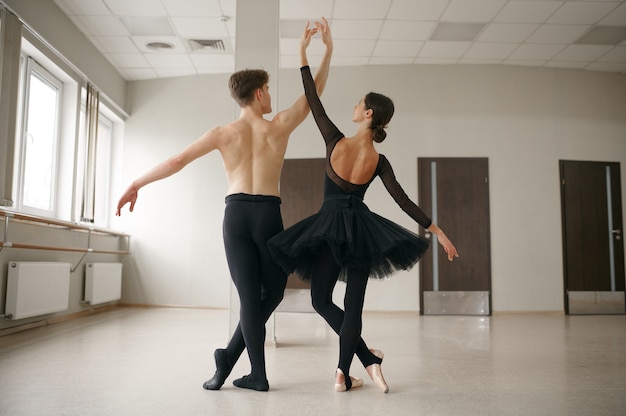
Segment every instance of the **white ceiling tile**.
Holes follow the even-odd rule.
[[[550,61],[545,64],[546,67],[556,68],[575,69],[581,69],[585,67],[586,63],[582,62],[578,62],[558,61]]]
[[[308,21],[310,26],[314,23],[304,19],[281,19],[279,22],[279,36],[285,38],[290,38],[299,39],[303,33]],[[333,21],[330,25],[332,35],[335,37],[335,32],[334,28],[335,24]]]
[[[440,20],[452,22],[490,22],[502,8],[505,4],[505,0],[474,0],[470,1],[464,0],[451,0],[442,17]]]
[[[194,68],[191,60],[187,54],[179,54],[157,53],[149,54],[151,53],[147,53],[143,55],[153,68]]]
[[[174,29],[178,35],[187,38],[204,38],[208,39],[213,38],[224,38],[228,37],[228,32],[224,23],[217,18],[195,17],[173,17],[171,20]]]
[[[544,66],[547,62],[544,60],[506,60],[502,62],[502,63],[506,65],[517,66],[538,67]]]
[[[108,9],[101,0],[53,0],[67,15],[87,15],[91,16],[104,15],[109,15],[110,13]]]
[[[392,0],[335,0],[333,14],[333,18],[344,19],[380,19],[386,17],[391,1]]]
[[[154,69],[157,74],[160,78],[164,78],[179,77],[195,75],[197,71],[192,67],[155,67]]]
[[[167,13],[160,0],[134,0],[130,1],[126,0],[103,0],[114,15],[121,16],[147,16],[151,17],[158,16],[166,16]]]
[[[234,19],[230,19],[229,21],[225,23],[227,29],[230,37],[235,38],[236,36],[236,20]]]
[[[542,61],[549,60],[563,50],[566,45],[555,45],[527,44],[523,44],[510,55],[508,59],[513,60],[536,61]]]
[[[353,57],[360,56],[370,56],[374,48],[375,42],[374,40],[335,40],[333,43],[333,54],[337,56]]]
[[[139,50],[129,37],[113,36],[106,36],[102,37],[91,37],[90,39],[98,46],[101,51],[108,53],[139,53]]]
[[[339,20],[333,19],[331,30],[332,32],[333,39],[363,39],[368,40],[377,39],[379,33],[383,24],[383,19],[375,20]],[[301,30],[304,28],[304,25]]]
[[[332,16],[334,0],[317,0],[313,1],[291,0],[280,0],[279,9],[279,15],[281,19],[319,19],[323,16],[328,19]]]
[[[423,44],[421,41],[391,41],[379,40],[372,54],[373,56],[382,57],[409,57],[412,59],[416,57]]]
[[[622,2],[622,4],[611,12],[611,13],[600,21],[598,24],[603,25],[626,26],[626,3]]]
[[[415,59],[414,63],[418,64],[437,65],[445,65],[456,64],[458,61],[458,59],[450,58],[425,58],[419,57]]]
[[[586,66],[585,69],[597,71],[610,72],[623,72],[626,68],[626,63],[609,63],[595,62]]]
[[[613,72],[619,71],[626,58],[626,39],[612,49],[582,49],[570,47],[597,24],[601,26],[626,26],[626,0],[608,0],[319,0],[307,2],[300,0],[279,0],[281,23],[279,46],[281,67],[298,68],[300,38],[305,22],[317,20],[322,16],[329,18],[335,41],[333,64],[338,66],[404,64],[411,61],[417,64],[448,64],[453,63],[486,64],[496,63],[535,66],[547,65]],[[236,45],[236,0],[53,0],[70,19],[128,80],[192,73],[222,73],[232,71],[232,52]],[[472,42],[433,41],[433,34],[440,23],[453,24],[486,24]],[[148,22],[147,31],[157,31],[154,18],[164,22],[169,35],[159,29],[155,36],[132,37],[121,21],[122,17]],[[189,38],[222,39],[230,49],[226,53],[203,50],[192,52]],[[325,48],[316,35],[308,49],[310,65],[318,65]],[[174,52],[156,52],[144,47],[147,41],[163,41],[175,45]],[[155,60],[173,59],[171,63],[162,62],[160,73],[153,70],[141,52]],[[137,67],[138,71],[125,71],[129,66]],[[219,16],[232,17],[223,23]],[[291,33],[286,33],[286,26],[292,26]]]
[[[389,11],[388,16],[389,19],[417,20],[432,21],[438,20],[441,16],[444,10],[447,5],[447,1],[437,0],[394,0]]]
[[[215,17],[221,16],[223,12],[219,0],[161,0],[169,15],[175,17],[190,17],[192,16]]]
[[[281,54],[290,55],[298,55],[300,48],[300,39],[281,38],[279,42],[279,50]],[[308,56],[318,55],[322,55],[325,50],[325,46],[320,40],[316,39],[312,39],[307,51]],[[337,56],[336,51],[336,44],[340,41],[335,41],[334,44],[333,57]]]
[[[595,2],[573,1],[569,1],[564,4],[548,19],[547,23],[564,24],[594,24],[609,14],[619,3],[615,2],[593,1]]]
[[[487,60],[504,60],[520,45],[515,43],[475,43],[468,49],[463,58]]]
[[[99,36],[128,36],[129,34],[127,30],[117,17],[109,16],[76,16],[74,19],[79,27],[88,34]]]
[[[527,40],[528,43],[550,43],[554,44],[561,43],[569,43],[573,42],[582,36],[590,27],[586,25],[567,25],[545,24],[539,27]]]
[[[120,21],[132,36],[158,35],[165,36],[176,35],[170,23],[170,19],[165,16],[151,16],[147,17],[143,16],[119,16]]]
[[[217,0],[220,4],[221,9],[223,14],[226,16],[233,18],[236,16],[236,6],[237,0]]]
[[[146,68],[151,67],[149,63],[143,55],[139,53],[111,53],[106,55],[111,61],[116,63],[119,67],[124,68]]]
[[[412,21],[405,21],[387,20],[384,24],[381,32],[380,33],[380,39],[387,40],[426,40],[433,31],[436,25],[436,22]]]
[[[333,56],[332,65],[337,66],[364,66],[368,64],[369,58],[362,56]]]
[[[123,68],[119,71],[124,77],[126,79],[130,81],[134,81],[147,80],[157,78],[156,72],[151,68]]]
[[[472,42],[453,42],[433,41],[429,41],[424,44],[419,54],[419,57],[426,58],[461,58],[470,46]]]
[[[626,62],[626,47],[622,46],[617,46],[605,54],[598,58],[598,61],[603,62],[611,63],[622,62]]]
[[[477,40],[483,42],[513,42],[520,43],[526,40],[539,26],[538,24],[525,24],[503,23],[490,23],[479,36]]]
[[[478,65],[496,65],[502,63],[502,59],[479,59],[461,58],[458,62],[459,64]]]
[[[452,22],[440,22],[428,39],[434,41],[474,41],[484,29],[486,25],[485,23],[474,23]]]
[[[512,0],[507,3],[494,19],[497,22],[520,23],[543,23],[564,3],[561,1],[538,1],[534,0],[526,1],[522,1]]]
[[[553,58],[554,60],[571,61],[594,61],[614,47],[606,45],[570,45]]]

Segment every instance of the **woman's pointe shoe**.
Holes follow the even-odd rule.
[[[366,370],[370,376],[375,385],[384,393],[388,393],[389,388],[382,374],[381,364],[376,364],[372,364],[366,368]],[[384,354],[379,350],[370,349],[371,352],[377,357],[381,359],[381,363],[384,356]]]
[[[364,380],[350,376],[350,382],[348,383],[345,382],[345,376],[341,369],[337,369],[337,373],[335,387],[335,392],[344,392],[353,388],[357,388],[363,386],[363,381]],[[337,381],[341,381],[343,378],[343,382],[336,383]]]

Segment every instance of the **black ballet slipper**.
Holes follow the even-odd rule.
[[[259,381],[253,379],[251,375],[246,375],[239,379],[234,380],[233,383],[236,387],[249,389],[259,391],[269,391],[269,385],[267,380]]]
[[[204,382],[203,388],[207,390],[219,390],[222,386],[232,370],[227,358],[227,351],[224,349],[215,349],[214,356],[216,364],[216,370],[214,376],[209,380]]]

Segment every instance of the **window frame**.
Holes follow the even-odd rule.
[[[17,157],[16,200],[16,207],[18,211],[29,214],[53,218],[57,218],[57,203],[59,172],[58,173],[61,133],[61,122],[63,115],[63,105],[64,83],[51,72],[28,55],[22,52],[20,75],[20,84],[18,122],[18,146],[16,146]],[[56,89],[55,117],[54,124],[52,153],[51,157],[50,206],[49,210],[43,209],[25,204],[25,188],[26,162],[27,152],[29,113],[31,79],[33,75],[42,82]]]

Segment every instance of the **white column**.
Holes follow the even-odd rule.
[[[270,75],[269,89],[272,100],[272,107],[275,112],[279,109],[278,96],[279,31],[279,0],[237,0],[236,20],[235,71],[246,69],[265,69]],[[234,331],[239,320],[239,300],[235,286],[231,282],[230,309],[230,335]],[[273,334],[273,320],[269,319],[267,326],[267,334]],[[239,117],[240,109],[235,102],[235,118]],[[271,118],[272,114],[265,116]]]

